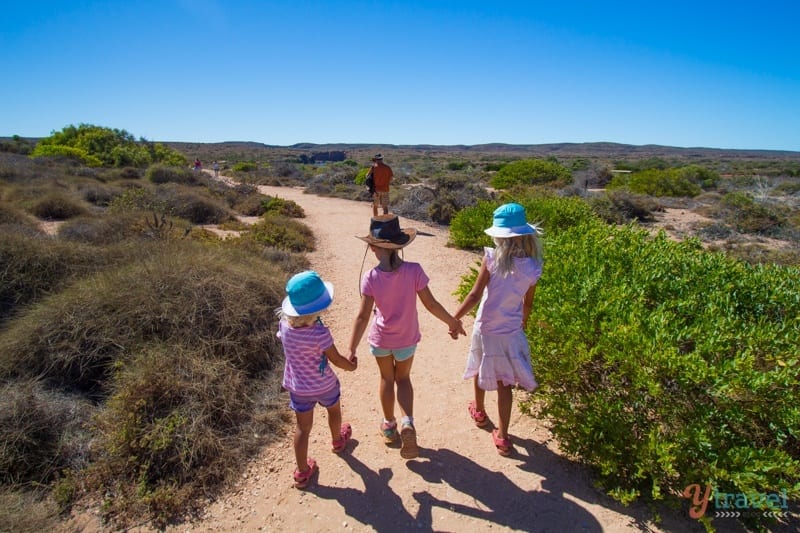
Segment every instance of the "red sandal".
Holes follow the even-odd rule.
[[[332,451],[335,453],[340,453],[344,451],[346,447],[348,441],[352,435],[352,429],[350,423],[345,423],[341,425],[340,434],[340,438],[332,442]]]
[[[488,422],[488,418],[485,411],[481,411],[477,409],[475,401],[470,401],[468,405],[468,409],[470,416],[474,422],[477,427],[484,427]]]
[[[295,470],[293,475],[294,483],[294,488],[302,489],[306,487],[314,473],[318,470],[318,468],[315,460],[310,457],[307,461],[308,469],[302,472]]]
[[[498,452],[502,456],[510,456],[513,450],[512,444],[510,438],[502,439],[497,436],[499,430],[495,429],[492,433],[493,442]]]

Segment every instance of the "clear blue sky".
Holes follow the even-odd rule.
[[[1,0],[0,59],[0,135],[45,136],[70,124],[86,123],[121,129],[153,141],[252,141],[281,145],[299,143],[477,144],[495,142],[522,144],[599,141],[693,147],[800,150],[800,9],[796,0],[748,2],[693,2],[447,1],[240,1],[230,0],[21,1]]]

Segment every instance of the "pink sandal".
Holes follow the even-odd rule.
[[[335,453],[340,453],[344,451],[346,447],[348,441],[352,435],[352,429],[350,423],[345,423],[341,425],[340,434],[340,438],[332,442],[332,451]]]
[[[301,472],[299,470],[295,470],[293,475],[294,483],[294,487],[300,489],[306,488],[310,480],[313,475],[318,469],[316,461],[311,458],[307,458],[307,464],[309,468],[305,471]]]
[[[498,437],[498,429],[494,429],[492,433],[493,442],[497,449],[498,453],[502,456],[510,456],[513,450],[512,445],[510,438],[502,439]]]
[[[470,401],[468,405],[468,410],[471,417],[477,427],[484,427],[488,422],[488,418],[485,412],[477,409],[475,401]]]

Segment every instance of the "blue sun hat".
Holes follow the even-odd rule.
[[[287,282],[286,289],[287,295],[282,303],[282,310],[285,315],[294,317],[312,314],[322,311],[331,305],[334,291],[333,286],[330,282],[323,282],[318,273],[311,271],[305,271],[295,275]]]
[[[515,203],[510,203],[499,206],[493,213],[493,226],[485,230],[486,234],[492,237],[506,238],[531,234],[539,233],[538,228],[534,225],[528,223],[525,209],[522,205]]]

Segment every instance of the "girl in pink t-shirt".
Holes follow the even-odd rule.
[[[419,453],[413,419],[413,389],[410,374],[416,347],[421,337],[416,306],[417,296],[429,312],[448,325],[451,336],[465,333],[459,320],[454,319],[435,298],[428,287],[428,277],[418,263],[406,262],[399,256],[399,251],[413,241],[417,230],[400,228],[397,216],[392,214],[372,217],[369,236],[358,238],[366,242],[378,260],[378,265],[366,273],[361,280],[361,305],[353,326],[350,344],[350,356],[355,357],[356,349],[369,325],[368,340],[371,352],[375,356],[380,372],[379,394],[384,418],[381,429],[385,443],[390,444],[398,439],[398,426],[394,413],[396,397],[402,417],[400,423],[401,457],[408,459],[417,457]],[[374,319],[370,322],[374,307]]]
[[[512,388],[517,385],[531,392],[537,387],[530,361],[530,350],[525,331],[532,307],[537,282],[542,273],[542,248],[539,228],[527,223],[524,206],[510,202],[494,210],[493,226],[484,231],[493,238],[496,248],[487,248],[473,287],[453,316],[461,318],[479,302],[464,379],[473,379],[475,399],[468,404],[468,411],[475,424],[481,428],[489,422],[485,409],[485,391],[498,390],[498,406],[499,426],[492,432],[493,442],[499,454],[506,456],[512,454],[512,444],[508,433],[512,404]]]
[[[352,434],[351,424],[342,423],[340,397],[341,393],[339,380],[328,363],[348,371],[357,369],[357,359],[353,356],[346,358],[338,352],[329,329],[321,322],[320,315],[333,301],[333,285],[323,281],[315,271],[306,271],[295,275],[288,282],[286,288],[287,295],[278,311],[280,316],[278,336],[283,346],[285,363],[282,386],[289,392],[290,406],[295,413],[297,423],[293,441],[297,469],[292,474],[296,488],[305,488],[311,477],[318,468],[315,460],[308,457],[308,442],[313,423],[314,408],[318,403],[327,409],[329,427],[332,438],[332,452],[343,453]]]

